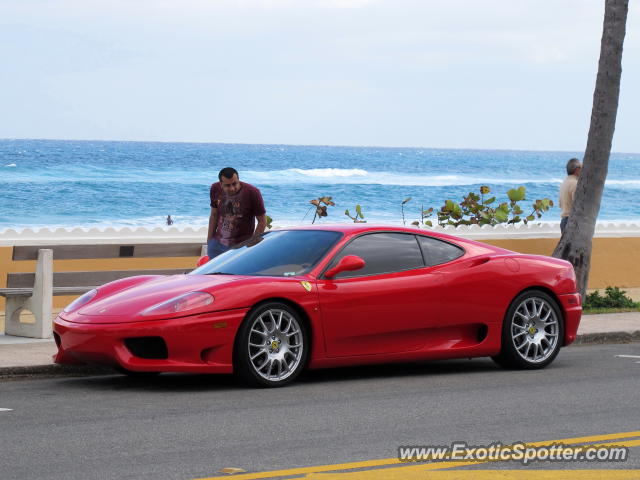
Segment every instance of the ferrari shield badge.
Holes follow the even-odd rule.
[[[309,292],[311,291],[312,287],[311,283],[310,283],[307,281],[301,281],[300,284]]]

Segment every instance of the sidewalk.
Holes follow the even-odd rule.
[[[44,375],[104,373],[106,369],[89,367],[66,367],[53,364],[52,357],[57,350],[53,339],[32,339],[20,337],[6,336],[0,333],[0,376],[23,375]],[[591,315],[583,315],[579,329],[578,337],[574,345],[601,343],[625,343],[633,341],[640,341],[640,312]]]

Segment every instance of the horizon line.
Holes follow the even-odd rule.
[[[214,145],[236,145],[249,146],[253,145],[276,146],[303,147],[357,148],[409,149],[444,150],[458,150],[471,151],[475,150],[488,151],[521,152],[573,153],[585,153],[581,150],[544,149],[506,148],[482,148],[460,147],[393,146],[383,145],[369,145],[325,144],[303,143],[299,144],[293,143],[260,143],[238,142],[210,141],[181,141],[159,140],[137,140],[97,139],[39,138],[21,137],[23,138],[8,138],[2,137],[0,141],[48,141],[71,142],[94,142],[117,143],[150,143],[173,144],[191,144]],[[640,154],[640,152],[635,152],[611,151],[612,154],[630,154],[635,155]]]

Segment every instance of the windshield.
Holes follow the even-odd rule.
[[[204,265],[189,273],[193,275],[216,274],[223,274],[259,276],[291,276],[304,274],[310,271],[323,257],[342,235],[341,232],[312,230],[280,230],[265,233],[257,244],[249,240],[214,258]]]

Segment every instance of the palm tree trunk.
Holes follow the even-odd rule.
[[[622,54],[628,8],[628,0],[606,0],[600,56],[593,100],[593,105],[585,155],[576,190],[573,205],[565,231],[554,251],[553,256],[567,260],[573,264],[576,273],[578,288],[584,299],[588,281],[593,238],[597,216],[599,212],[614,132],[619,98]]]

